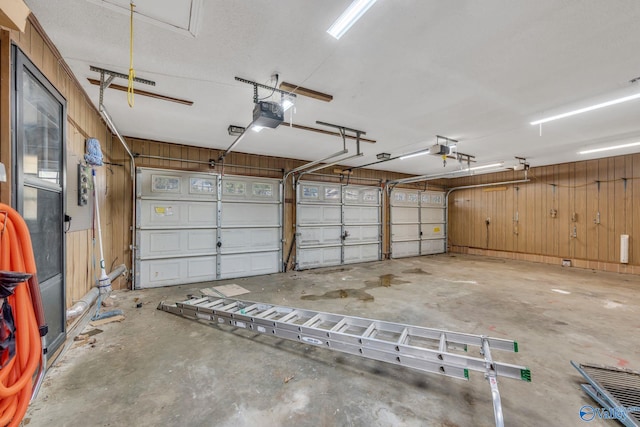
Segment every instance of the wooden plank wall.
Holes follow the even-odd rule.
[[[529,172],[530,182],[510,185],[460,190],[451,193],[449,200],[449,228],[448,243],[452,251],[482,254],[560,264],[562,259],[569,259],[574,266],[601,270],[640,274],[640,153],[630,155],[533,168]],[[451,180],[448,186],[453,187],[522,179],[523,172],[510,171]],[[629,265],[620,264],[620,234],[630,234]]]
[[[2,80],[0,110],[2,114],[2,128],[0,140],[2,157],[5,162],[5,153],[10,151],[10,130],[6,126],[9,122],[9,112],[5,110],[10,98],[10,86],[5,84],[5,79],[10,77],[10,52],[5,50],[8,46],[7,37],[20,48],[25,55],[38,67],[45,76],[67,101],[66,149],[81,160],[85,151],[85,142],[88,137],[95,137],[100,140],[106,161],[114,163],[122,163],[123,153],[112,141],[111,134],[88,97],[72,74],[59,53],[32,14],[24,33],[2,31],[1,48]],[[130,186],[127,190],[128,167],[106,166],[97,168],[99,203],[103,214],[101,218],[106,266],[108,272],[112,265],[124,262],[130,268],[128,259],[130,239],[124,236],[123,227],[128,227],[127,219],[130,213]],[[88,292],[94,284],[97,274],[93,267],[99,263],[98,247],[93,244],[93,231],[89,229],[66,233],[66,306],[70,306]],[[10,200],[10,185],[5,185],[1,194],[2,200]],[[114,288],[126,288],[126,279],[120,279],[114,282]],[[76,166],[68,164],[66,168],[72,168]]]

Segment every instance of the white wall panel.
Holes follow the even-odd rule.
[[[423,240],[421,243],[421,250],[423,255],[428,254],[434,254],[443,253],[446,251],[445,242],[442,238],[437,240]]]
[[[222,254],[234,252],[247,252],[263,250],[270,250],[275,251],[279,250],[280,228],[234,228],[232,229],[221,229],[221,241],[223,243],[220,249]]]
[[[419,216],[419,209],[412,207],[392,207],[392,218],[393,224],[412,223],[417,223],[420,221]]]
[[[223,227],[248,226],[268,226],[272,225],[279,226],[279,218],[280,216],[279,205],[275,204],[261,204],[243,203],[223,202],[221,223]]]
[[[443,223],[446,221],[445,216],[445,210],[441,208],[425,208],[423,207],[420,214],[422,223]]]
[[[420,241],[412,241],[410,242],[392,242],[392,258],[398,258],[403,257],[416,256],[420,255]]]
[[[210,255],[216,253],[216,229],[180,230],[139,230],[137,238],[140,243],[137,254],[140,259],[158,258],[191,256],[198,255]]]
[[[360,262],[375,261],[379,259],[379,248],[377,243],[373,244],[365,245],[346,245],[344,248],[344,253],[345,263],[355,263]]]
[[[348,225],[350,226],[345,226],[345,230],[349,233],[345,240],[345,244],[351,244],[359,242],[378,242],[380,238],[380,231],[379,226],[375,225],[368,226],[364,226]]]
[[[178,201],[152,200],[140,200],[138,204],[138,222],[137,227],[143,229],[172,228],[196,228],[216,227],[217,217],[216,203],[206,202]]]
[[[422,234],[421,237],[423,239],[444,239],[444,233],[445,229],[444,224],[422,224],[421,227]]]
[[[375,224],[380,222],[379,216],[380,214],[380,210],[378,206],[344,206],[344,224],[350,224],[371,223]]]
[[[298,268],[303,269],[313,268],[327,266],[341,265],[341,253],[342,249],[340,245],[336,247],[310,248],[300,251],[297,260]]]
[[[316,226],[308,227],[298,227],[298,234],[295,238],[299,245],[303,246],[326,245],[337,245],[341,244],[341,226]]]
[[[392,230],[391,241],[406,240],[419,240],[419,233],[420,229],[418,224],[393,224]]]
[[[147,288],[192,283],[213,280],[216,278],[216,256],[173,258],[165,259],[143,260],[137,263],[138,269],[136,273],[139,277],[138,284],[138,288]]]
[[[223,279],[238,277],[243,277],[266,274],[275,273],[279,271],[279,254],[276,250],[271,252],[235,254],[231,255],[221,255],[221,269],[220,278]]]
[[[324,224],[340,224],[341,220],[341,206],[326,206],[315,204],[313,205],[299,205],[298,209],[297,220],[299,224],[309,225]]]

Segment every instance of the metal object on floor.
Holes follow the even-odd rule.
[[[399,365],[427,372],[468,380],[470,371],[483,372],[491,387],[496,425],[504,426],[500,395],[497,386],[497,376],[522,380],[528,382],[532,381],[530,371],[527,367],[497,362],[492,359],[491,350],[518,352],[518,345],[515,341],[382,321],[228,298],[202,297],[192,297],[185,301],[172,304],[161,302],[158,309],[190,318],[204,320],[251,330],[260,333],[322,347],[367,358]],[[466,355],[469,346],[479,348],[483,358]]]
[[[581,364],[571,361],[572,364],[589,383],[581,385],[582,389],[599,404],[602,406],[601,411],[592,407],[584,412],[581,408],[580,414],[585,420],[589,421],[597,416],[606,419],[616,419],[626,426],[631,427],[640,427],[640,372],[620,368],[589,364]],[[586,420],[585,416],[591,418]]]

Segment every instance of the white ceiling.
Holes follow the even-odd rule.
[[[334,95],[332,103],[298,96],[293,123],[317,127],[316,119],[364,130],[377,144],[362,143],[365,156],[346,162],[350,167],[375,161],[377,153],[387,152],[395,156],[425,148],[435,143],[435,134],[459,140],[458,151],[475,155],[478,165],[499,161],[512,162],[515,155],[528,158],[534,166],[598,157],[577,155],[577,151],[609,144],[640,141],[640,99],[631,102],[542,125],[542,132],[529,121],[630,93],[640,92],[640,83],[628,83],[640,74],[640,2],[636,0],[380,0],[338,41],[325,32],[352,0],[233,0],[139,0],[137,11],[148,16],[135,16],[134,65],[138,77],[156,81],[156,87],[137,84],[136,88],[194,101],[191,107],[136,95],[134,108],[128,107],[125,93],[111,90],[105,92],[105,103],[122,135],[221,149],[228,147],[235,139],[226,132],[230,124],[245,126],[252,120],[253,87],[234,81],[235,75],[269,85],[274,71],[285,81]],[[25,0],[97,106],[99,87],[88,84],[87,78],[99,78],[89,64],[125,73],[129,67],[129,19],[125,1],[103,0]],[[315,160],[342,149],[339,138],[281,126],[277,129],[247,134],[234,151]],[[440,158],[432,155],[378,164],[375,168],[415,174],[439,173],[459,167],[451,160],[445,169]],[[350,152],[355,152],[355,143],[347,142]],[[172,17],[177,24],[160,23]],[[629,153],[619,150],[608,155]]]

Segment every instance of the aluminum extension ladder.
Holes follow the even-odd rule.
[[[227,298],[207,297],[192,297],[185,301],[172,304],[161,302],[157,309],[195,319],[199,319],[251,330],[260,333],[322,347],[367,358],[403,366],[422,371],[468,380],[470,370],[483,372],[491,387],[496,425],[502,427],[504,423],[500,395],[497,384],[497,376],[522,380],[528,382],[532,381],[529,368],[493,361],[491,350],[518,352],[518,345],[515,341],[478,335],[474,335],[376,320]],[[478,347],[483,358],[468,356],[466,352],[469,346]]]

